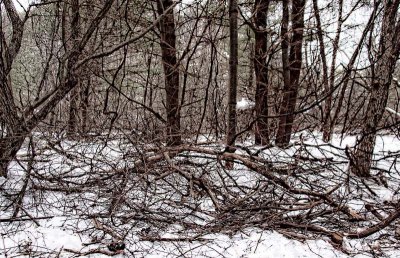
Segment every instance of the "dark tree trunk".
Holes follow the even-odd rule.
[[[249,69],[248,82],[247,89],[251,91],[253,91],[254,85],[255,66],[255,45],[252,41],[251,43],[250,41],[249,46],[250,51],[249,56]]]
[[[7,177],[7,169],[10,163],[15,157],[18,151],[22,145],[25,137],[29,134],[25,127],[23,119],[20,118],[17,107],[14,102],[11,85],[11,81],[8,74],[9,70],[5,65],[3,57],[0,61],[0,91],[1,121],[1,125],[0,152],[0,176]]]
[[[11,85],[11,80],[9,80],[9,70],[6,66],[4,57],[0,61],[0,93],[1,119],[0,131],[1,129],[0,148],[0,176],[7,177],[7,169],[10,163],[15,157],[18,151],[22,145],[25,137],[29,134],[25,127],[23,119],[20,118],[17,107],[14,102]]]
[[[376,56],[377,62],[372,67],[372,84],[370,88],[370,96],[366,115],[364,121],[365,121],[361,136],[357,142],[354,154],[351,158],[351,172],[362,177],[369,177],[373,158],[373,152],[375,144],[377,130],[383,116],[387,102],[389,90],[391,84],[396,62],[399,57],[400,49],[400,21],[397,19],[400,0],[393,1],[387,0],[384,7],[384,14],[381,27],[381,33],[379,45],[379,50]]]
[[[289,43],[290,38],[289,35],[289,20],[290,16],[289,11],[289,0],[282,0],[282,14],[281,31],[281,35],[282,67],[284,91],[290,88],[290,67],[289,52],[290,54]],[[280,111],[279,109],[280,114],[285,114],[287,111],[286,103],[282,101],[280,105]],[[279,125],[281,123],[286,122],[286,116],[281,116]],[[280,130],[277,133],[277,139],[279,136]]]
[[[285,87],[289,88],[290,83],[289,56],[289,30],[288,32],[289,26],[289,0],[283,0],[282,3],[282,12],[281,33],[281,37],[282,65],[283,78],[284,86]]]
[[[290,43],[289,65],[290,79],[289,84],[285,84],[283,90],[283,98],[280,107],[280,117],[276,139],[276,144],[279,146],[284,147],[289,145],[295,115],[294,114],[296,106],[296,102],[299,85],[300,74],[302,65],[302,49],[304,25],[304,16],[305,0],[293,0],[292,5],[292,35]]]
[[[77,85],[70,93],[69,108],[69,116],[68,123],[67,134],[69,137],[73,137],[77,136],[79,129],[79,120],[80,122],[79,115],[79,105],[80,101],[79,96],[79,88],[80,84],[78,82]]]
[[[84,87],[81,87],[80,97],[81,103],[80,101],[81,121],[81,130],[83,134],[86,134],[88,131],[88,116],[89,100],[90,92],[91,80],[92,79],[88,78],[83,86]]]
[[[23,130],[20,131],[22,132],[15,135],[12,135],[5,137],[0,138],[0,176],[7,177],[9,164],[15,158],[17,153],[22,146],[23,143],[25,139],[29,134],[29,133]]]
[[[179,70],[177,58],[174,14],[173,8],[169,8],[175,4],[172,0],[157,0],[157,10],[159,15],[163,15],[160,21],[160,33],[161,37],[160,42],[165,79],[166,102],[167,122],[167,145],[170,146],[179,145],[181,142],[180,121],[179,100]]]
[[[77,135],[79,126],[79,95],[80,87],[79,78],[77,78],[77,85],[72,89],[70,93],[69,112],[69,116],[67,132],[68,136],[73,137]],[[70,29],[70,35],[66,44],[71,49],[79,43],[79,38],[80,30],[79,26],[80,20],[80,16],[79,12],[80,12],[79,0],[71,0],[71,6]]]
[[[2,23],[1,26],[0,35],[1,39],[0,46],[0,94],[1,118],[0,120],[2,125],[0,143],[0,176],[6,177],[9,164],[15,157],[17,152],[23,144],[27,131],[23,120],[20,116],[16,105],[14,99],[10,76],[11,67],[20,49],[23,35],[23,27],[24,25],[17,12],[11,0],[4,0],[3,3],[5,7],[7,14],[10,19],[12,26],[12,36],[9,44],[7,44],[3,31]]]
[[[238,21],[238,4],[237,0],[229,0],[229,33],[230,39],[229,72],[229,83],[228,106],[228,122],[226,144],[227,142],[227,151],[231,152],[235,152],[235,146],[236,130],[237,116],[236,107],[237,101],[238,69]],[[227,160],[226,167],[229,169],[233,168],[233,162]]]
[[[268,77],[267,54],[267,16],[269,4],[269,0],[256,0],[255,3],[254,19],[255,35],[255,47],[254,66],[256,77],[255,111],[257,121],[255,124],[255,144],[265,145],[269,143],[268,113]]]

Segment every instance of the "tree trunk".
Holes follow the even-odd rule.
[[[67,132],[68,136],[72,137],[77,136],[79,125],[79,101],[80,93],[79,95],[80,87],[79,78],[77,78],[77,85],[72,89],[70,93],[69,112],[69,116]],[[70,27],[70,34],[66,43],[67,46],[71,49],[79,43],[80,25],[80,16],[79,12],[80,12],[79,0],[71,0],[71,8]]]
[[[350,170],[355,174],[362,177],[369,177],[373,158],[373,152],[378,128],[384,113],[388,98],[389,88],[391,84],[396,62],[399,57],[400,49],[400,21],[397,20],[397,16],[400,0],[393,1],[387,0],[384,7],[384,14],[381,27],[381,34],[379,44],[379,50],[376,54],[377,63],[372,65],[372,84],[370,88],[370,98],[368,104],[367,112],[364,121],[365,121],[361,136],[357,142],[355,151],[351,161]]]
[[[0,105],[2,110],[1,113],[1,122],[2,127],[0,128],[1,132],[0,145],[0,176],[7,177],[7,169],[10,163],[15,157],[18,151],[22,145],[25,138],[28,134],[23,119],[20,118],[17,107],[14,102],[12,91],[11,82],[9,78],[9,71],[5,64],[6,60],[1,57],[0,64]]]
[[[314,8],[317,21],[318,30],[317,34],[320,42],[320,46],[321,56],[323,63],[323,71],[324,75],[323,79],[325,88],[325,94],[330,94],[326,97],[323,116],[323,139],[326,143],[330,141],[333,133],[334,128],[334,124],[331,113],[332,107],[332,94],[331,89],[333,89],[335,85],[335,78],[336,62],[337,54],[339,49],[339,45],[343,22],[343,0],[339,0],[338,21],[335,38],[333,42],[332,59],[330,70],[329,84],[328,81],[327,64],[323,38],[322,33],[322,28],[320,20],[319,9],[318,10],[317,0],[313,0],[314,4]]]
[[[160,21],[160,45],[162,53],[162,58],[165,77],[166,104],[167,120],[167,145],[170,146],[179,145],[181,142],[180,121],[179,100],[179,69],[177,60],[175,27],[174,14],[173,8],[169,8],[175,3],[171,0],[157,0],[157,10],[159,15],[163,15]],[[167,10],[167,13],[163,13]]]
[[[282,3],[282,12],[281,33],[281,46],[282,56],[281,54],[282,62],[282,68],[284,87],[290,88],[289,87],[290,83],[289,56],[289,16],[289,0],[283,0]]]
[[[290,79],[289,84],[285,84],[283,90],[283,97],[280,108],[280,118],[276,140],[276,144],[279,146],[284,147],[289,145],[295,115],[294,114],[296,106],[297,92],[298,92],[300,75],[302,64],[302,49],[304,25],[304,16],[305,0],[293,0],[292,5],[292,35],[290,43],[289,65]]]
[[[80,102],[79,95],[79,90],[80,85],[79,82],[78,82],[76,87],[70,92],[69,109],[69,117],[68,122],[67,135],[70,137],[76,137],[78,133],[79,129],[79,120],[80,122],[79,115],[79,106],[78,106]]]
[[[81,121],[81,125],[80,123],[82,133],[85,134],[88,132],[88,115],[89,101],[90,91],[91,81],[90,77],[86,79],[86,83],[81,87],[80,97],[81,103],[80,101]]]
[[[14,101],[13,91],[10,76],[11,67],[19,51],[21,45],[23,34],[23,27],[24,25],[17,12],[11,0],[4,0],[3,3],[12,25],[12,36],[8,45],[5,37],[2,26],[0,32],[0,53],[0,99],[1,113],[2,131],[0,141],[0,176],[7,177],[7,170],[10,162],[14,159],[17,152],[22,145],[26,135],[26,128],[23,120],[18,113],[18,108]]]
[[[29,134],[30,133],[23,130],[21,130],[21,132],[15,135],[12,135],[5,137],[0,138],[0,177],[7,177],[8,173],[8,168],[11,161],[15,158],[17,153],[22,146],[23,143],[25,139]]]
[[[319,46],[319,52],[321,57],[322,67],[322,86],[323,84],[325,94],[329,94],[332,85],[329,85],[328,76],[328,67],[326,57],[325,44],[323,34],[324,33],[322,29],[320,11],[319,13],[318,0],[313,0],[313,4],[315,19],[317,22],[317,34]],[[329,129],[331,122],[331,115],[330,115],[332,107],[332,94],[326,97],[324,110],[321,115],[323,124],[322,128],[323,136],[323,140],[327,142],[331,139],[331,133]],[[333,72],[335,69],[333,66]],[[331,76],[335,76],[332,73]]]
[[[255,144],[265,145],[269,143],[268,116],[268,77],[267,54],[267,38],[268,34],[266,30],[267,28],[267,16],[269,4],[269,0],[256,0],[255,3],[254,19],[255,33],[255,47],[254,66],[256,77],[255,111],[257,120],[255,124]]]
[[[22,145],[25,138],[28,134],[23,119],[20,118],[17,107],[14,102],[12,91],[11,82],[9,78],[9,70],[5,65],[5,59],[1,57],[0,66],[0,105],[2,109],[1,114],[1,121],[2,123],[0,143],[0,176],[7,177],[7,169],[10,163],[15,157],[18,151]]]
[[[229,84],[228,107],[228,122],[226,144],[227,142],[227,152],[235,152],[235,142],[236,134],[237,112],[236,113],[237,96],[238,74],[237,75],[238,61],[238,4],[237,0],[229,0],[229,26],[230,44],[229,67]],[[226,166],[229,170],[233,168],[233,162],[227,161]]]

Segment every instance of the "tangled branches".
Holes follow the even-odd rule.
[[[377,184],[379,176],[375,177],[377,182],[353,177],[346,169],[348,161],[345,150],[331,145],[316,145],[309,141],[300,141],[289,149],[284,150],[275,148],[259,149],[252,147],[239,146],[235,154],[227,152],[218,144],[189,145],[166,147],[134,144],[125,138],[84,143],[39,141],[39,145],[29,145],[26,154],[20,157],[19,164],[15,164],[9,179],[1,184],[3,217],[0,222],[3,232],[17,232],[35,223],[37,227],[55,220],[82,238],[83,248],[79,250],[68,248],[52,252],[64,252],[83,255],[94,253],[112,255],[118,250],[106,247],[123,244],[125,252],[136,252],[147,249],[140,243],[173,243],[194,242],[206,245],[213,241],[210,235],[219,233],[233,235],[248,228],[258,228],[264,230],[275,230],[290,238],[303,239],[326,237],[338,248],[347,252],[353,252],[345,247],[348,240],[370,237],[373,241],[387,235],[389,240],[398,237],[393,223],[400,215],[400,206],[396,198],[398,183],[398,175],[392,168],[387,188]],[[224,165],[225,160],[235,160],[234,170],[227,170]],[[382,191],[392,192],[391,200],[382,200]],[[20,248],[21,244],[5,249],[7,253]]]

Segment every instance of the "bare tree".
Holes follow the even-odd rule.
[[[322,116],[323,118],[323,129],[322,127],[323,135],[323,140],[327,142],[331,139],[334,124],[333,120],[331,116],[332,104],[332,92],[331,92],[335,85],[335,74],[337,54],[339,49],[339,43],[342,29],[343,19],[342,15],[343,11],[343,0],[339,0],[337,29],[335,37],[333,41],[332,58],[330,72],[328,72],[327,56],[326,49],[326,44],[324,40],[323,31],[321,21],[320,13],[317,0],[313,0],[313,7],[316,21],[317,25],[317,38],[318,36],[320,54],[322,65],[322,82],[324,90],[326,97],[324,109]]]
[[[228,152],[234,152],[235,150],[234,146],[235,142],[236,132],[237,114],[236,110],[237,98],[238,72],[238,8],[238,4],[237,0],[229,0],[229,42],[230,46],[229,53],[229,84],[228,107],[228,123],[226,141],[228,148]],[[230,168],[233,166],[233,163],[227,162],[227,167]]]
[[[254,4],[255,50],[254,57],[254,68],[256,76],[255,110],[257,120],[255,124],[255,143],[263,145],[268,144],[269,140],[268,119],[268,79],[267,50],[268,37],[267,28],[267,18],[268,14],[269,0],[256,0]]]
[[[19,113],[18,107],[14,101],[13,91],[10,76],[12,65],[20,49],[23,35],[24,23],[19,16],[11,0],[3,1],[8,16],[12,25],[12,36],[10,42],[6,42],[5,33],[3,29],[0,31],[1,35],[1,49],[0,72],[0,103],[2,107],[1,115],[1,119],[4,125],[2,129],[2,137],[0,140],[0,176],[6,176],[6,170],[8,166],[9,159],[14,157],[19,148],[15,146],[21,145],[25,138],[26,125]]]
[[[177,61],[175,28],[174,11],[172,7],[175,3],[171,0],[157,0],[157,10],[159,15],[163,15],[160,21],[160,43],[162,54],[162,58],[164,70],[166,99],[167,125],[167,144],[171,146],[181,144],[180,120],[179,97],[179,62]]]
[[[364,121],[364,125],[362,129],[362,134],[357,142],[354,155],[351,159],[351,171],[359,176],[366,177],[370,176],[370,170],[372,163],[374,146],[375,146],[376,135],[386,107],[390,85],[391,85],[396,63],[399,57],[400,51],[400,22],[398,19],[398,12],[400,0],[387,0],[383,2],[384,6],[378,50],[373,57],[376,63],[372,63],[372,72],[371,85],[369,88],[370,93],[367,110]]]
[[[67,16],[67,19],[70,19],[70,26],[68,36],[68,41],[64,44],[70,47],[75,45],[79,43],[80,31],[80,5],[78,0],[71,0],[71,16],[70,18],[68,10],[64,10],[64,16]],[[79,104],[79,93],[80,79],[78,76],[77,81],[77,85],[71,90],[70,95],[69,112],[69,116],[67,132],[70,136],[73,136],[77,133],[79,120],[78,116]],[[76,75],[79,76],[79,71],[77,71]],[[64,38],[67,36],[65,34]]]
[[[283,96],[279,111],[280,117],[276,139],[276,144],[280,146],[286,146],[289,144],[295,115],[296,102],[302,65],[302,50],[303,40],[304,22],[305,0],[292,0],[292,12],[291,16],[292,20],[292,24],[291,29],[292,35],[290,39],[290,51],[288,63],[288,68],[290,75],[289,85],[284,83],[288,81],[286,78],[284,81]],[[288,15],[283,7],[286,16]]]
[[[98,65],[94,60],[80,67],[77,71],[78,79],[78,85],[72,89],[69,95],[69,113],[67,130],[67,134],[72,137],[77,136],[78,133],[83,134],[87,131],[87,127],[90,87],[93,75],[93,71],[95,71]],[[72,19],[70,26],[66,25],[63,38],[67,39],[64,45],[70,48],[79,41],[85,28],[90,25],[90,18],[87,16],[91,16],[94,11],[94,7],[95,1],[90,0],[83,2],[78,2],[72,0],[70,5],[71,12],[66,12],[62,15],[64,16],[63,21]],[[95,39],[91,39],[87,47],[89,49],[95,47],[94,43]]]

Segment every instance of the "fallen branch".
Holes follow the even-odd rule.
[[[367,237],[385,228],[390,225],[393,221],[400,217],[400,208],[397,208],[395,212],[394,212],[385,219],[376,224],[361,231],[356,232],[352,232],[345,235],[349,238],[357,239]],[[399,207],[399,206],[400,205],[396,206]]]

